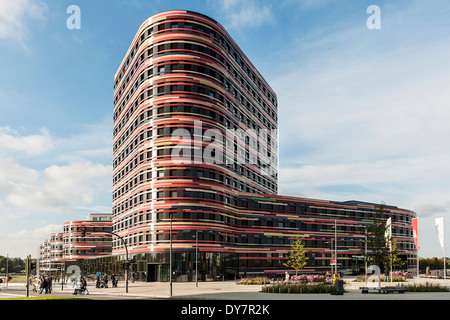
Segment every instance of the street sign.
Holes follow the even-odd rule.
[[[330,266],[335,266],[336,264],[336,260],[334,259],[330,259]],[[340,264],[342,263],[337,263],[338,266],[342,265]]]

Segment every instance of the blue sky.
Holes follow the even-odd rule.
[[[214,18],[224,26],[278,95],[280,145],[279,194],[340,201],[353,200],[390,204],[413,210],[418,213],[420,255],[424,257],[443,256],[433,224],[436,217],[449,216],[450,200],[450,59],[450,4],[445,0],[417,1],[283,0],[169,1],[109,0],[83,1],[69,0],[0,0],[0,255],[19,256],[36,255],[38,246],[53,232],[61,231],[63,221],[82,220],[91,212],[110,212],[112,200],[112,137],[113,77],[137,29],[145,19],[158,12],[175,9],[193,10]],[[70,30],[65,23],[70,15],[66,11],[69,5],[79,5],[81,12],[81,30]],[[378,5],[381,11],[381,30],[370,30],[365,23],[370,15],[366,11],[370,5]]]

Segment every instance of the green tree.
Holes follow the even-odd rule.
[[[444,265],[444,259],[435,257],[431,258],[423,258],[419,257],[419,263],[420,269],[423,273],[426,269],[426,267],[430,267],[430,270],[438,270],[443,269]],[[448,267],[450,259],[447,256],[446,260],[447,266]]]
[[[8,272],[18,272],[24,269],[25,267],[25,261],[20,258],[12,257],[14,258],[9,257],[8,260],[5,256],[0,256],[0,273],[5,274],[6,270],[7,259],[8,261]]]
[[[296,270],[296,276],[298,272],[298,271],[304,268],[307,264],[309,257],[306,256],[307,251],[304,247],[304,245],[301,239],[301,236],[297,236],[292,246],[288,256],[287,257],[287,261],[283,265],[289,268],[292,268]]]
[[[372,224],[369,225],[367,229],[367,244],[368,250],[366,258],[370,264],[376,265],[380,267],[380,269],[384,268],[386,259],[388,262],[388,266],[390,266],[390,250],[386,243],[385,235],[386,227],[386,220],[383,219],[385,209],[385,205],[383,202],[378,208],[374,214]],[[385,272],[382,269],[381,272]]]
[[[399,257],[399,253],[400,253],[396,240],[393,240],[392,245],[392,252],[388,252],[387,255],[384,256],[383,261],[384,270],[390,270],[391,260],[391,254],[392,256],[392,266],[394,270],[395,266],[399,268],[405,265],[406,263],[404,260]]]
[[[400,251],[398,247],[397,242],[396,240],[393,241],[392,254],[393,267],[397,267],[400,268],[402,267],[407,263],[402,259],[399,257]]]

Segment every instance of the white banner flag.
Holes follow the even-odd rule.
[[[392,249],[392,239],[391,241],[392,235],[392,231],[391,218],[388,218],[386,222],[385,237],[386,242],[390,249]]]
[[[435,225],[438,237],[441,247],[442,250],[445,250],[445,245],[444,226],[444,217],[440,217],[435,219]]]

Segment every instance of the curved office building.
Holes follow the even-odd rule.
[[[88,221],[68,221],[64,223],[64,232],[62,235],[63,245],[62,247],[63,251],[61,254],[65,261],[73,261],[94,258],[110,255],[112,250],[111,246],[112,236],[110,233],[112,228],[112,222],[110,221],[86,220]],[[82,230],[85,229],[85,236],[82,235]]]
[[[113,213],[113,231],[125,240],[133,265],[132,271],[149,280],[166,280],[168,276],[170,249],[173,253],[173,270],[180,280],[192,280],[198,256],[198,269],[201,279],[216,279],[220,276],[232,277],[238,274],[257,272],[282,272],[285,255],[297,234],[303,235],[311,258],[307,270],[322,271],[330,268],[330,237],[335,235],[333,227],[337,218],[340,241],[338,256],[343,261],[341,269],[350,268],[356,256],[361,256],[365,229],[378,205],[355,202],[335,202],[277,196],[278,143],[277,130],[277,98],[274,92],[222,26],[211,18],[190,11],[169,11],[152,16],[140,26],[114,78]],[[415,260],[410,219],[416,215],[410,211],[387,206],[386,217],[391,217],[400,242],[403,258],[412,266]],[[113,237],[113,255],[125,256],[125,248],[119,238]]]

